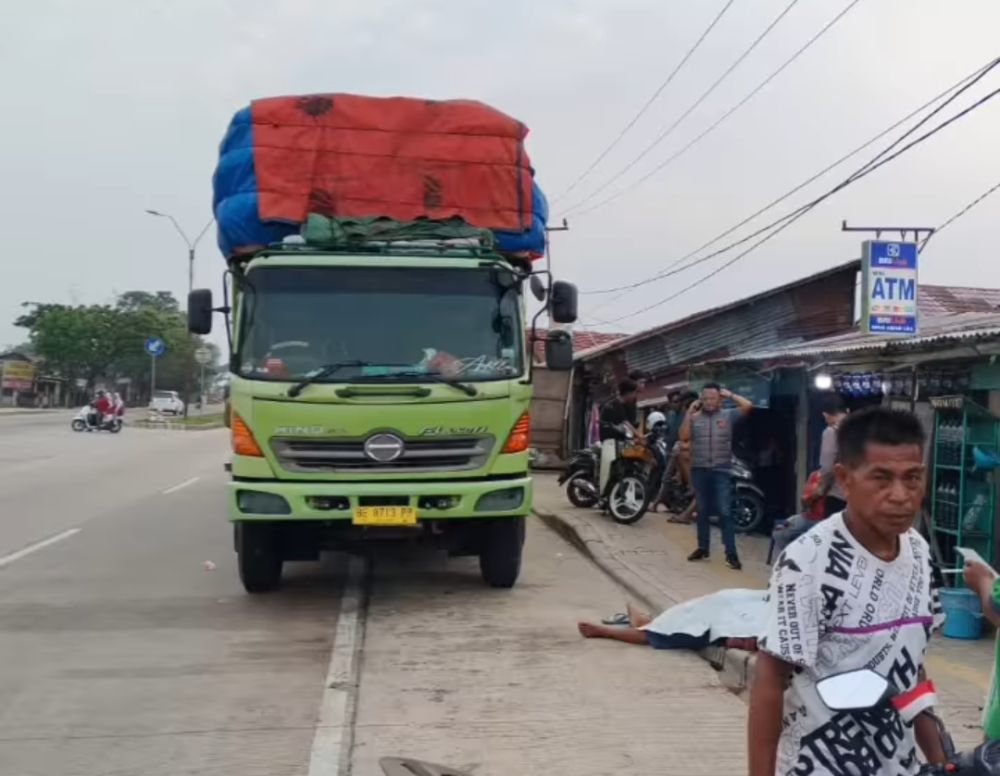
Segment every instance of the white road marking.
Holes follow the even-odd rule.
[[[189,486],[200,480],[200,476],[195,476],[183,482],[162,491],[162,495],[169,495]]]
[[[37,551],[45,548],[70,537],[82,530],[78,528],[73,528],[30,545],[20,550],[0,558],[0,568],[10,564]]]
[[[366,560],[352,556],[340,603],[332,652],[311,750],[308,776],[346,776],[350,774],[360,668],[360,656],[364,634]]]

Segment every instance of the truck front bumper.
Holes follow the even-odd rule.
[[[488,518],[525,516],[531,511],[533,494],[532,478],[526,474],[522,477],[482,480],[389,482],[288,482],[277,480],[232,480],[228,486],[228,509],[230,520],[311,521],[351,520],[356,509],[361,506],[406,506],[416,508],[418,520],[445,520],[455,518]]]

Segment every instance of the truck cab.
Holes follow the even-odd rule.
[[[407,243],[338,248],[283,244],[230,263],[231,291],[222,311],[231,316],[230,419],[232,454],[228,501],[242,581],[248,592],[264,592],[279,586],[284,561],[317,559],[323,550],[348,549],[379,540],[432,542],[457,555],[478,555],[483,579],[494,587],[513,587],[520,571],[525,519],[532,505],[532,481],[528,471],[531,387],[531,335],[525,334],[525,286],[530,287],[555,323],[570,323],[576,319],[576,289],[568,283],[542,283],[529,267],[479,246]],[[212,292],[198,289],[189,298],[189,329],[204,335],[212,328]],[[546,344],[549,368],[568,369],[573,365],[570,340],[556,337]]]

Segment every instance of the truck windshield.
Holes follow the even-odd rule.
[[[523,373],[523,334],[516,290],[503,288],[495,282],[489,268],[475,269],[426,268],[295,267],[259,267],[248,275],[236,362],[242,377],[266,380],[301,380],[332,364],[349,362],[316,382],[377,381],[401,372],[409,382],[421,382],[421,372],[469,381],[509,379]]]

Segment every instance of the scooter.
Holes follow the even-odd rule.
[[[612,467],[610,485],[606,507],[613,520],[618,523],[627,525],[637,523],[645,514],[653,500],[659,495],[669,458],[669,452],[663,435],[654,431],[638,441],[630,432],[626,432],[626,441],[620,444],[619,454]]]
[[[1000,741],[988,741],[978,746],[970,753],[957,753],[952,739],[941,720],[932,710],[910,700],[914,694],[901,695],[890,681],[873,670],[865,668],[834,675],[817,682],[816,690],[823,703],[833,711],[863,711],[889,704],[897,711],[904,722],[911,723],[918,714],[924,714],[933,719],[939,731],[946,760],[944,765],[924,764],[919,771],[920,776],[1000,776]],[[933,687],[927,682],[927,690]]]
[[[557,481],[560,486],[565,484],[568,499],[575,506],[579,508],[589,508],[594,506],[599,502],[598,478],[600,455],[600,445],[593,446],[576,451]]]
[[[731,517],[735,531],[739,533],[749,533],[759,528],[764,523],[766,504],[764,492],[755,484],[752,471],[744,461],[734,456],[731,465],[732,487]],[[661,499],[669,511],[679,514],[690,505],[692,496],[680,483],[675,476],[666,482]],[[717,516],[711,516],[712,524],[718,524]]]
[[[84,406],[72,420],[71,425],[72,430],[76,432],[95,431],[107,431],[114,434],[118,433],[122,430],[123,422],[121,416],[117,415],[103,417],[96,425],[90,422],[93,411],[90,406]]]

